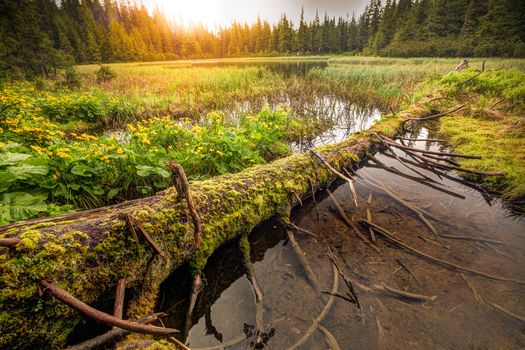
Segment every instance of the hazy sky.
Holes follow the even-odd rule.
[[[353,11],[357,14],[361,13],[369,0],[274,0],[141,0],[149,8],[153,8],[156,4],[167,13],[168,17],[174,16],[177,20],[183,19],[187,23],[192,22],[201,22],[208,25],[211,29],[217,25],[226,25],[235,20],[243,22],[254,22],[258,15],[274,23],[279,20],[281,13],[285,12],[297,27],[300,14],[301,6],[304,6],[306,20],[312,20],[318,8],[321,19],[326,10],[330,16],[342,16],[351,15]]]

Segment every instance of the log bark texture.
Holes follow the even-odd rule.
[[[0,238],[19,238],[20,242],[12,248],[0,248],[0,348],[55,348],[64,346],[68,336],[84,318],[79,313],[48,295],[39,293],[39,280],[52,281],[69,293],[90,306],[112,305],[117,281],[126,279],[128,289],[132,297],[126,319],[133,320],[154,310],[159,284],[180,265],[187,263],[195,270],[203,269],[209,255],[226,242],[252,230],[256,225],[276,215],[287,216],[299,197],[307,197],[311,192],[311,183],[315,189],[320,189],[331,181],[333,173],[309,151],[262,165],[252,167],[238,173],[219,176],[208,180],[191,182],[190,188],[194,204],[202,223],[201,246],[196,250],[194,243],[194,224],[185,199],[180,197],[175,188],[168,189],[152,197],[127,202],[114,206],[52,218],[31,221],[0,227]],[[377,133],[392,137],[396,134],[402,120],[399,116],[386,118],[368,131],[356,134],[342,143],[316,148],[333,168],[340,170],[360,161],[377,142],[370,134]],[[125,220],[128,214],[140,224],[165,254],[166,258],[157,255],[143,238],[137,243]]]

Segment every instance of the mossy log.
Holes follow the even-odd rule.
[[[287,157],[268,164],[251,167],[239,173],[220,176],[208,180],[191,182],[191,192],[202,223],[202,242],[197,250],[194,245],[193,224],[185,199],[179,197],[175,188],[168,189],[152,197],[127,202],[114,206],[52,218],[30,221],[0,228],[0,238],[19,238],[20,242],[14,247],[0,249],[0,348],[57,348],[65,345],[68,335],[77,327],[81,327],[84,317],[39,289],[39,281],[43,279],[54,282],[72,295],[92,306],[111,311],[117,282],[125,277],[130,297],[125,318],[132,320],[150,313],[155,307],[157,293],[160,283],[179,266],[188,262],[195,272],[203,268],[209,256],[224,243],[252,230],[256,225],[276,215],[287,215],[299,198],[309,196],[312,188],[319,189],[331,181],[333,173],[309,151]],[[336,169],[356,165],[378,141],[372,137],[372,132],[394,137],[402,120],[399,116],[384,118],[369,131],[356,134],[342,143],[317,148],[318,152]],[[138,221],[165,254],[165,258],[155,253],[141,236],[138,245],[126,222],[127,213]]]

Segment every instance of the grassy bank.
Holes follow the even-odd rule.
[[[470,103],[461,111],[441,118],[439,124],[440,135],[448,138],[453,148],[460,153],[481,155],[483,159],[458,159],[462,166],[485,172],[506,172],[506,177],[481,177],[461,174],[479,182],[488,189],[502,194],[503,198],[510,200],[517,200],[525,198],[525,84],[525,72],[517,70],[496,70],[490,69],[478,75],[473,69],[459,73],[450,73],[442,77],[429,80],[414,97],[421,102],[430,101],[441,104],[441,109],[445,105],[450,108],[468,99]],[[445,96],[449,100],[434,100]]]

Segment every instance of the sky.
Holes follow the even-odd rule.
[[[219,26],[227,26],[234,20],[251,23],[255,22],[258,15],[272,23],[276,23],[284,11],[297,28],[302,5],[304,8],[306,21],[314,18],[316,9],[319,9],[319,15],[322,20],[325,11],[331,16],[343,16],[361,13],[369,0],[243,0],[141,0],[149,9],[153,9],[156,5],[166,13],[169,18],[174,18],[179,22],[183,21],[187,24],[200,22],[207,25],[209,29],[215,29]]]

